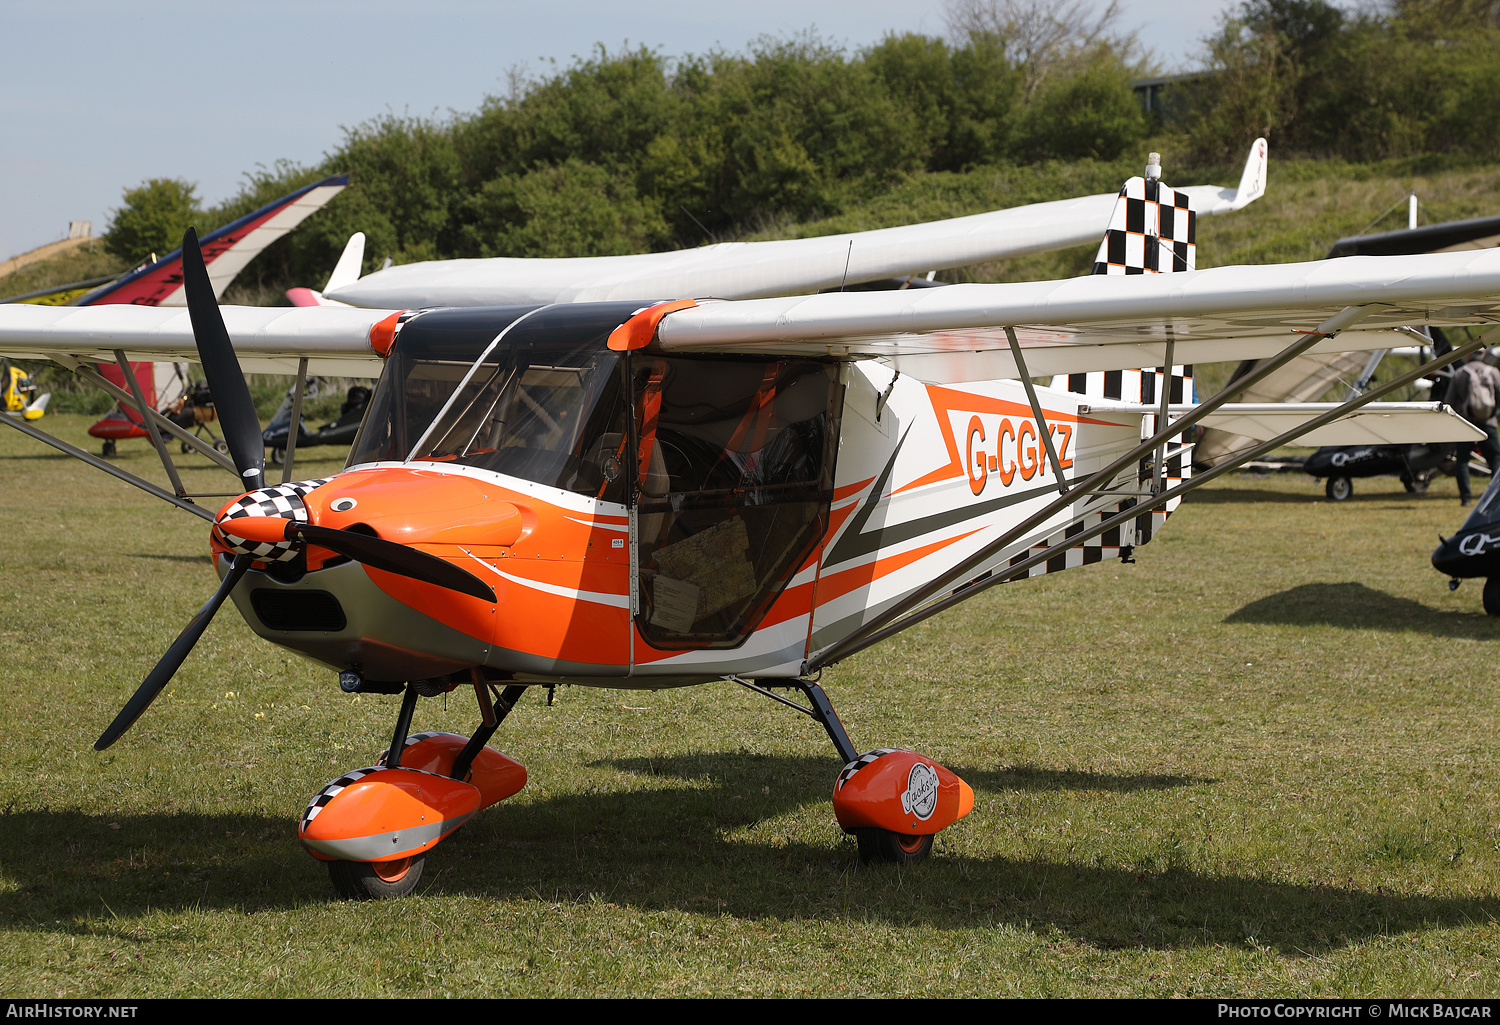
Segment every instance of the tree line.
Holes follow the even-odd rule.
[[[813,36],[761,40],[742,52],[670,58],[648,48],[598,53],[541,76],[512,75],[506,95],[488,97],[476,111],[439,119],[386,114],[357,126],[316,167],[280,163],[249,175],[240,195],[205,211],[186,182],[159,179],[127,191],[106,238],[111,251],[130,261],[175,248],[187,222],[210,230],[328,173],[351,172],[355,186],[259,258],[249,271],[269,284],[317,284],[328,273],[350,232],[367,233],[367,270],[383,261],[496,256],[547,257],[619,254],[681,247],[741,236],[772,223],[834,215],[918,174],[1077,159],[1115,159],[1148,141],[1204,165],[1236,159],[1255,136],[1266,135],[1278,153],[1366,160],[1431,152],[1492,159],[1500,152],[1500,0],[1404,0],[1356,12],[1319,0],[1247,0],[1205,44],[1206,73],[1177,83],[1176,120],[1165,125],[1143,111],[1131,82],[1156,69],[1129,34],[1117,32],[1117,7],[1095,16],[1084,0],[949,0],[949,38],[899,33],[852,55]]]

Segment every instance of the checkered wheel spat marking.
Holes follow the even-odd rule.
[[[1195,270],[1196,236],[1196,215],[1188,195],[1155,181],[1134,177],[1127,181],[1121,191],[1096,257],[1091,274],[1132,274],[1181,272]]]
[[[302,816],[300,828],[304,833],[307,828],[325,806],[344,789],[368,775],[382,770],[383,766],[377,765],[354,770],[341,776],[324,786],[310,801]]]
[[[846,782],[863,768],[884,756],[905,749],[875,749],[862,754],[845,766],[837,779],[835,788],[836,792],[842,789]]]
[[[247,493],[235,501],[220,518],[220,523],[240,517],[279,517],[305,523],[309,519],[304,496],[332,479],[318,479],[271,486]],[[220,537],[229,550],[241,554],[253,555],[258,561],[285,562],[295,558],[299,549],[288,542],[266,543],[239,538],[220,530]]]
[[[449,734],[443,731],[417,733],[408,735],[403,745],[403,750],[428,739]],[[378,754],[376,761],[377,765],[384,766],[389,752],[389,747]]]

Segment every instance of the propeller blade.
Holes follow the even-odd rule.
[[[260,422],[217,303],[195,231],[191,226],[185,233],[182,248],[182,266],[184,289],[196,344],[203,369],[232,458],[241,475],[243,487],[248,491],[264,486],[264,447]]]
[[[125,733],[165,687],[195,645],[230,592],[250,568],[254,560],[253,556],[239,555],[235,559],[215,593],[196,614],[95,744],[95,750],[102,751],[108,748]]]
[[[351,531],[296,523],[286,531],[288,537],[295,535],[305,541],[331,550],[368,566],[461,592],[492,603],[497,601],[494,591],[475,575],[442,559],[406,545]]]

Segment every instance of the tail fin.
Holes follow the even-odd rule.
[[[1267,158],[1267,145],[1265,139],[1259,138],[1253,143],[1242,173],[1232,205],[1233,209],[1239,209],[1259,198],[1264,194],[1266,186]]]
[[[1129,178],[1120,192],[1092,270],[1093,274],[1131,274],[1180,272],[1195,270],[1196,216],[1188,193],[1170,188],[1160,182],[1159,154],[1152,153],[1146,176]]]
[[[322,291],[326,293],[356,281],[360,276],[366,238],[363,232],[356,232],[350,237],[342,254]]]
[[[326,298],[324,293],[354,282],[360,277],[364,249],[366,238],[363,232],[355,232],[350,238],[326,284],[322,291],[301,287],[289,289],[284,293],[295,307],[325,306],[348,307],[349,304]]]
[[[1167,399],[1170,404],[1197,402],[1192,365],[1179,365],[1168,368],[1160,367],[1135,370],[1096,372],[1053,377],[1051,387],[1100,401],[1105,409],[1110,402],[1151,406],[1160,402],[1163,388],[1167,389]],[[1177,435],[1165,447],[1165,486],[1174,487],[1191,476],[1191,445],[1183,435]],[[1127,545],[1147,544],[1181,503],[1180,496],[1169,501],[1166,505],[1135,519]],[[1142,438],[1149,437],[1155,430],[1155,416],[1147,415],[1142,421]],[[1142,460],[1140,481],[1143,490],[1149,487],[1148,462]],[[1154,474],[1160,479],[1163,475],[1159,471]]]

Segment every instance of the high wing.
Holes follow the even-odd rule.
[[[884,358],[908,376],[937,384],[1018,377],[1005,330],[1016,329],[1028,377],[1270,356],[1299,334],[1320,333],[1312,353],[1380,347],[1398,327],[1416,324],[1463,325],[1500,322],[1500,250],[1408,257],[1370,257],[1298,264],[1220,268],[1167,275],[1093,276],[1056,281],[964,285],[917,291],[846,293],[757,300],[697,302],[660,315],[654,338],[664,351],[802,355],[852,359]],[[77,357],[96,361],[121,349],[134,358],[195,359],[189,319],[180,311],[122,306],[75,308],[0,306],[0,354],[36,358]],[[380,357],[369,341],[372,328],[395,311],[319,307],[287,309],[225,306],[225,324],[247,364],[288,367],[301,356],[349,374],[354,364],[376,365]],[[1336,333],[1357,323],[1360,329],[1335,338]]]
[[[1027,377],[1263,357],[1279,352],[1297,332],[1331,334],[1357,323],[1361,330],[1344,337],[1322,337],[1307,351],[1332,352],[1388,346],[1396,328],[1414,324],[1461,325],[1500,321],[1500,250],[1408,257],[1360,257],[1311,263],[1219,268],[1166,275],[1094,276],[1057,281],[963,285],[919,291],[819,295],[734,302],[705,302],[664,315],[657,333],[664,351],[787,354],[886,359],[904,373],[923,381],[942,383],[1012,378],[1019,372],[1004,331],[1014,327],[1024,354]]]
[[[787,295],[893,278],[909,278],[936,270],[970,265],[990,260],[1095,243],[1119,197],[1113,193],[1045,203],[934,222],[816,238],[746,243],[721,243],[690,250],[622,256],[551,259],[494,258],[413,263],[324,289],[327,298],[361,307],[486,306],[640,298],[644,296],[711,296],[740,299]],[[1237,189],[1194,185],[1177,190],[1190,196],[1200,217],[1237,210],[1260,197],[1265,190],[1266,144],[1262,138],[1253,144]]]
[[[1331,259],[1359,255],[1378,256],[1446,252],[1491,248],[1500,245],[1500,216],[1488,216],[1370,234],[1340,238],[1330,249],[1324,259]]]
[[[16,305],[0,307],[0,354],[13,357],[56,360],[60,362],[113,362],[115,350],[124,351],[130,360],[199,361],[187,309],[123,305],[56,307]],[[242,366],[249,372],[297,375],[299,359],[308,359],[307,373],[341,376],[378,376],[383,360],[370,343],[372,329],[396,311],[325,307],[299,308],[223,306],[223,316]]]

